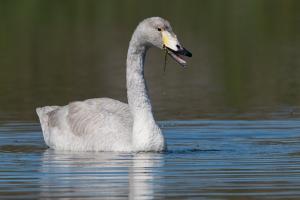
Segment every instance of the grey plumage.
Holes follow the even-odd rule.
[[[90,99],[83,101],[72,102],[65,106],[48,106],[36,109],[40,120],[45,141],[48,146],[54,149],[81,151],[161,151],[166,149],[166,145],[163,134],[154,119],[151,105],[144,76],[144,61],[146,52],[150,47],[155,46],[161,49],[165,46],[164,42],[168,42],[171,45],[179,44],[175,34],[173,33],[169,22],[159,17],[153,17],[144,20],[139,24],[134,32],[131,40],[129,46],[126,63],[127,67],[126,75],[128,104],[108,98],[102,98]],[[169,38],[163,38],[163,31],[167,34]]]

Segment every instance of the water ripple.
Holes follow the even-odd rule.
[[[96,152],[78,152],[56,151],[47,148],[44,144],[39,124],[21,122],[4,124],[0,125],[0,151],[1,155],[0,176],[0,199],[35,199],[39,198],[120,199],[181,199],[185,198],[196,199],[300,199],[300,123],[296,120],[245,121],[241,120],[201,120],[199,121],[165,121],[159,123],[167,139],[169,150],[163,153],[130,153]]]

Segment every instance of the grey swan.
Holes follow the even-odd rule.
[[[133,34],[129,44],[126,66],[126,75],[128,104],[109,98],[98,98],[72,102],[65,106],[47,106],[36,109],[40,121],[45,142],[49,147],[58,150],[83,151],[123,151],[128,152],[151,151],[159,152],[167,149],[166,142],[161,130],[155,121],[152,111],[152,107],[148,95],[146,84],[144,77],[144,68],[145,56],[148,49],[153,46],[166,51],[171,57],[181,65],[187,65],[184,56],[190,57],[193,55],[181,45],[173,31],[169,22],[161,17],[152,17],[146,19],[139,23]]]

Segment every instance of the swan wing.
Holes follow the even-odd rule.
[[[132,117],[128,105],[119,101],[107,98],[100,98],[98,99],[92,99],[86,100],[82,102],[73,102],[68,105],[68,111],[67,120],[71,130],[73,134],[79,136],[86,135],[95,131],[95,129],[98,133],[100,129],[103,135],[104,132],[119,131],[120,133],[130,131],[127,129],[131,129],[132,123]]]
[[[107,98],[100,98],[96,99],[90,99],[83,101],[74,102],[70,103],[66,106],[59,107],[57,106],[38,108],[37,110],[41,123],[45,141],[48,146],[58,149],[69,149],[73,150],[77,148],[80,150],[108,150],[110,149],[114,150],[118,148],[130,145],[133,120],[129,109],[128,105],[119,101]]]

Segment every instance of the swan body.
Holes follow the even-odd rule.
[[[139,24],[134,32],[130,42],[127,56],[126,69],[127,90],[128,104],[108,98],[98,98],[81,101],[72,102],[65,106],[47,106],[36,109],[41,125],[45,142],[50,148],[61,150],[82,151],[124,151],[128,152],[133,151],[163,151],[167,149],[165,140],[161,130],[154,120],[151,104],[148,95],[146,83],[144,77],[144,63],[146,52],[150,47],[155,46],[161,49],[165,47],[168,52],[179,64],[183,65],[186,63],[180,55],[191,56],[189,52],[180,45],[175,34],[173,33],[169,22],[159,17],[153,17],[144,20]]]

